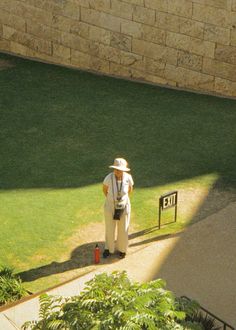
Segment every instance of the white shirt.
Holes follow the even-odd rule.
[[[115,174],[113,173],[108,174],[105,178],[103,182],[104,185],[108,186],[108,192],[106,197],[108,201],[113,201],[117,199],[118,191],[120,192],[121,200],[125,200],[126,198],[128,201],[128,196],[129,188],[133,186],[134,184],[132,177],[129,173],[125,172],[123,172],[122,182],[121,180],[116,180]]]

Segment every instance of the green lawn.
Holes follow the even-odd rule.
[[[1,151],[0,174],[0,264],[14,267],[18,271],[25,271],[60,259],[66,248],[65,242],[81,225],[103,221],[101,184],[104,177],[109,171],[108,167],[116,156],[122,156],[128,159],[131,166],[136,188],[132,198],[133,215],[132,220],[138,231],[157,225],[158,200],[161,194],[174,189],[196,189],[217,187],[227,189],[236,187],[236,144],[236,101],[232,100],[168,89],[127,81],[30,61],[1,54],[0,59],[8,61],[13,66],[0,70],[0,139]],[[180,211],[177,224],[166,227],[158,233],[162,234],[181,229],[192,220],[192,215]],[[39,286],[32,286],[35,290],[56,283],[53,279],[48,279]]]

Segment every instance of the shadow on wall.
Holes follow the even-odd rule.
[[[13,62],[11,67],[1,71],[0,108],[1,113],[0,130],[1,141],[0,188],[7,189],[51,187],[58,188],[83,186],[100,182],[107,172],[107,166],[113,162],[113,158],[118,155],[124,156],[129,160],[137,188],[160,185],[214,172],[219,174],[221,178],[219,185],[236,187],[236,175],[235,171],[236,155],[235,147],[236,135],[235,125],[236,119],[236,101],[209,96],[178,91],[111,78],[21,59],[1,54],[0,58]]]

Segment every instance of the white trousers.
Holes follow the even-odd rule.
[[[128,231],[129,227],[130,219],[131,208],[130,203],[127,204],[121,217],[120,220],[113,220],[114,208],[114,203],[112,202],[106,201],[104,206],[105,226],[105,249],[108,249],[110,253],[114,253],[116,248],[119,252],[127,253],[128,243]],[[115,247],[116,229],[117,231],[117,236],[116,245]]]

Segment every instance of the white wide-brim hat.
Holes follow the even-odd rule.
[[[130,168],[127,167],[127,161],[125,159],[121,158],[117,158],[113,160],[115,161],[114,162],[113,165],[109,166],[109,168],[113,168],[118,170],[126,172],[131,170],[130,169]]]

